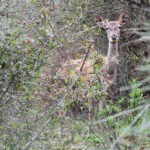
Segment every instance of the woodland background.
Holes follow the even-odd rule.
[[[19,150],[32,149],[37,150],[60,149],[107,149],[132,150],[134,149],[145,150],[150,148],[150,113],[149,92],[150,88],[149,84],[150,80],[149,74],[150,66],[149,52],[150,28],[150,0],[0,0],[0,150]],[[120,61],[118,69],[118,78],[115,96],[115,101],[110,98],[107,102],[106,108],[101,115],[95,107],[95,117],[93,121],[93,131],[91,135],[87,134],[88,126],[87,110],[88,104],[85,105],[78,93],[82,94],[81,89],[74,92],[70,84],[66,88],[62,88],[62,81],[56,80],[60,77],[56,73],[67,59],[71,59],[84,58],[91,43],[92,42],[91,53],[94,51],[105,56],[107,52],[108,42],[105,31],[99,28],[94,20],[94,14],[100,15],[109,20],[117,20],[120,14],[125,11],[128,11],[129,17],[128,23],[123,28],[121,34],[121,38],[119,42],[119,47]],[[64,121],[69,119],[69,125],[61,120],[58,111],[70,109],[71,115],[67,118],[63,118]],[[102,121],[105,126],[105,130],[100,129]],[[98,86],[88,88],[97,91]],[[103,99],[103,95],[98,95],[99,100]],[[41,77],[43,72],[47,79]]]

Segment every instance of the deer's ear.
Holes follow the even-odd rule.
[[[105,28],[107,24],[107,21],[103,19],[103,17],[95,15],[94,18],[96,22],[100,27]]]
[[[128,19],[128,12],[123,12],[120,16],[118,20],[118,21],[121,26],[125,24],[126,24],[126,23]]]

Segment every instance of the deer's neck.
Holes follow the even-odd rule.
[[[118,56],[118,42],[112,43],[113,42],[109,42],[108,52],[107,57],[113,57]]]

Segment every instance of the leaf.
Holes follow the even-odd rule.
[[[13,126],[15,128],[16,128],[20,125],[18,123],[14,123]]]
[[[84,25],[84,28],[87,28],[87,25]]]
[[[35,0],[30,0],[30,3],[35,4]]]
[[[51,49],[55,49],[56,47],[56,46],[53,42],[51,43],[50,44]]]

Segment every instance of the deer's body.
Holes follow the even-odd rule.
[[[120,36],[120,30],[123,24],[124,25],[126,23],[127,19],[127,13],[125,12],[123,13],[122,13],[117,21],[111,21],[109,22],[103,19],[103,18],[99,16],[95,16],[95,19],[98,24],[100,27],[105,29],[107,33],[108,39],[109,41],[108,52],[106,57],[103,57],[104,61],[104,64],[102,68],[101,67],[101,72],[102,72],[99,76],[102,84],[104,84],[106,88],[106,90],[109,89],[110,85],[115,84],[116,82],[117,73],[118,57],[119,56],[118,49],[118,43]],[[73,79],[73,76],[77,74],[78,75],[86,76],[85,81],[86,82],[91,80],[94,74],[94,69],[95,61],[94,61],[91,59],[87,59],[84,64],[82,72],[81,71],[81,67],[83,63],[83,60],[81,59],[74,60],[70,59],[72,60],[68,60],[57,73],[58,74],[65,78],[69,78]],[[89,99],[90,100],[92,99],[91,105],[89,107],[89,132],[91,132],[92,121],[94,109],[95,102],[95,98],[94,97]]]
[[[109,42],[108,48],[108,52],[106,57],[103,57],[104,61],[104,64],[102,68],[101,69],[102,74],[100,74],[101,83],[105,85],[107,91],[109,89],[110,85],[115,84],[116,84],[117,73],[118,59],[119,54],[118,49],[118,43],[120,36],[120,30],[123,24],[124,25],[126,23],[127,19],[127,12],[123,12],[125,13],[122,13],[117,21],[111,21],[109,22],[105,20],[101,17],[99,16],[95,16],[95,19],[98,24],[100,27],[105,29],[106,31]],[[59,72],[59,74],[64,75],[65,77],[71,77],[72,79],[72,75],[70,76],[70,72],[68,70],[65,66],[66,64],[72,66],[72,69],[76,72],[80,72],[80,69],[83,63],[83,61],[82,59],[79,59],[75,60],[70,60],[66,62],[64,66]],[[92,75],[94,71],[94,65],[93,60],[89,59],[87,59],[84,65],[82,73],[83,74],[89,77],[86,79],[90,80]],[[89,107],[89,132],[91,132],[92,121],[93,115],[94,117],[93,111],[94,113],[95,98],[93,98],[93,101]]]

